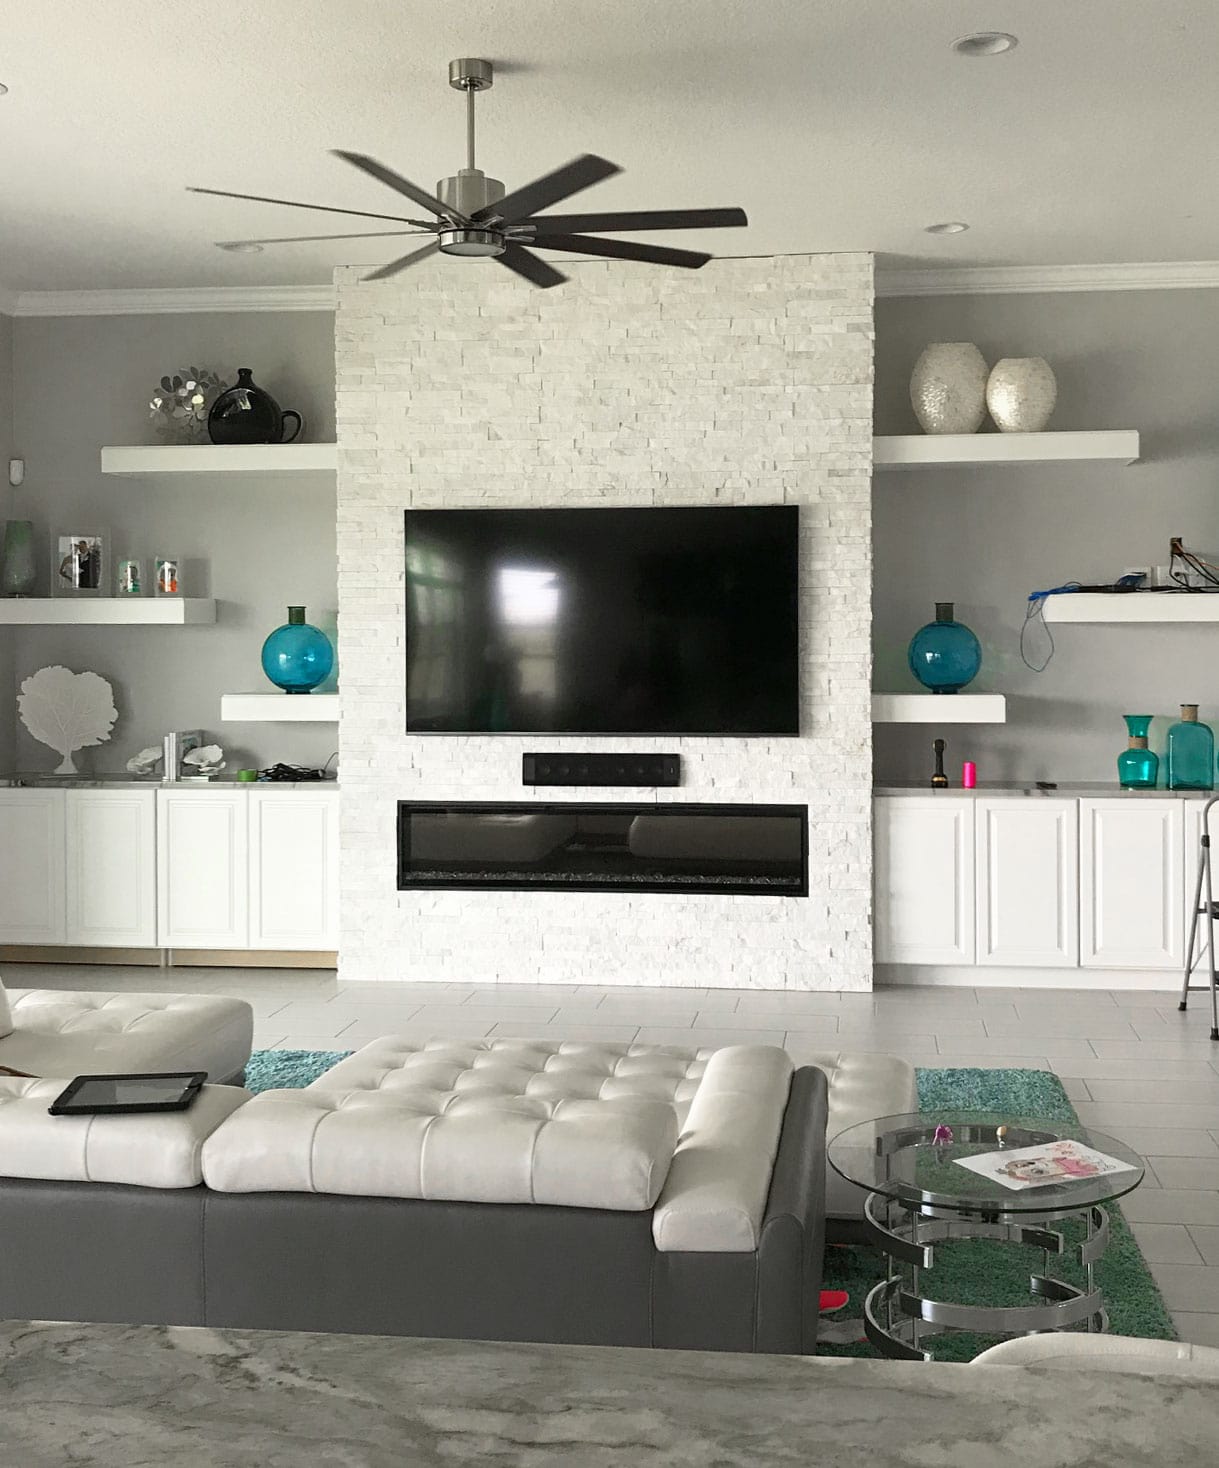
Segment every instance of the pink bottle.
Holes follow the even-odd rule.
[[[962,769],[962,787],[965,789],[974,789],[977,783],[976,772],[976,764],[971,761],[964,761]]]

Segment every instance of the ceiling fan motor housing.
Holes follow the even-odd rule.
[[[502,181],[489,177],[481,169],[461,169],[456,175],[438,180],[436,192],[441,202],[468,218],[482,209],[495,204],[505,196],[505,187]],[[502,254],[505,248],[504,236],[495,229],[466,228],[442,231],[438,237],[442,252],[453,254],[490,256]]]

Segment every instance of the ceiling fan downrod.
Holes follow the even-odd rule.
[[[475,166],[475,99],[478,92],[489,89],[493,83],[493,67],[490,61],[477,58],[461,58],[449,62],[449,85],[466,93],[467,106],[467,167],[456,174],[438,181],[436,191],[440,201],[467,219],[504,198],[505,187],[502,181],[489,177]],[[444,253],[474,256],[499,256],[506,248],[506,242],[501,232],[495,229],[460,227],[440,232],[439,244]]]

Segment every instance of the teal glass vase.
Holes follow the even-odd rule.
[[[1158,755],[1148,748],[1149,727],[1154,716],[1125,714],[1124,718],[1129,738],[1129,747],[1119,755],[1117,761],[1120,786],[1125,789],[1154,789],[1157,783],[1159,763]]]
[[[333,667],[334,657],[332,645],[325,633],[305,622],[305,607],[288,607],[289,622],[271,633],[264,642],[261,653],[262,669],[272,683],[288,694],[306,694],[326,679]]]
[[[1215,758],[1213,733],[1209,726],[1198,720],[1198,705],[1181,705],[1181,720],[1170,727],[1167,740],[1167,781],[1169,790],[1210,790],[1214,788]]]
[[[917,680],[933,693],[951,694],[968,685],[977,674],[981,664],[981,649],[977,637],[968,627],[954,620],[954,603],[935,603],[935,621],[919,629],[911,640],[908,649],[908,665]]]

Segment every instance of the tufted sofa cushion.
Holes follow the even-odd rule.
[[[191,1107],[184,1112],[112,1116],[50,1117],[48,1107],[72,1077],[34,1080],[0,1076],[0,1177],[127,1184],[152,1188],[181,1189],[198,1186],[202,1182],[201,1151],[205,1138],[248,1099],[248,1093],[237,1087],[205,1086]]]
[[[0,978],[0,1040],[10,1034],[13,1028],[10,1003],[2,978]]]
[[[83,1073],[129,1073],[153,1070],[204,1070],[213,1081],[224,1081],[241,1073],[250,1057],[253,1031],[253,1009],[245,1001],[209,995],[10,990],[14,1030],[0,1041],[0,1065],[39,1076],[73,1076]]]
[[[518,1040],[434,1040],[422,1045],[391,1036],[364,1047],[303,1091],[265,1092],[233,1116],[205,1145],[203,1164],[206,1183],[220,1192],[295,1191],[485,1202],[522,1202],[637,1211],[656,1208],[652,1228],[659,1248],[749,1250],[756,1246],[792,1070],[787,1054],[771,1047],[735,1047],[719,1050]]]

